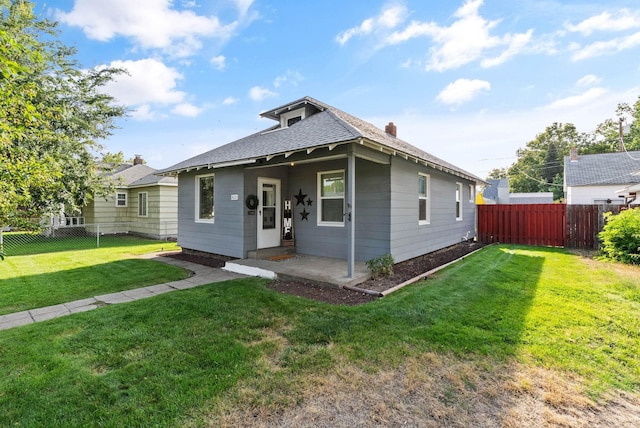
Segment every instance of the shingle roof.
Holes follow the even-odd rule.
[[[157,170],[146,165],[142,164],[135,165],[127,164],[121,164],[116,167],[110,176],[115,182],[116,186],[136,187],[140,186],[160,184],[177,184],[177,179],[170,177],[162,177],[155,174]]]
[[[498,189],[501,188],[509,188],[509,183],[508,179],[490,179],[486,181],[490,184],[484,188],[483,193],[483,197],[497,201],[499,196]]]
[[[362,139],[383,146],[393,153],[411,157],[438,169],[442,169],[459,176],[480,182],[485,182],[480,178],[439,158],[421,150],[400,139],[393,136],[365,121],[310,97],[305,97],[263,113],[263,117],[277,119],[279,113],[307,104],[313,106],[320,111],[289,127],[281,128],[279,124],[186,160],[158,172],[160,174],[173,174],[195,168],[210,168],[228,165],[255,162],[255,160],[303,150],[353,142]]]
[[[576,186],[599,185],[613,185],[635,183],[640,183],[640,151],[622,152],[599,154],[579,155],[577,161],[571,161],[569,156],[565,156],[564,160],[565,170],[564,177],[566,186],[571,187]]]

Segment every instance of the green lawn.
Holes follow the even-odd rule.
[[[50,250],[41,254],[7,256],[5,260],[0,262],[0,315],[76,300],[103,294],[177,280],[187,277],[187,272],[179,268],[154,261],[135,258],[139,255],[156,251],[178,249],[177,245],[173,243],[126,237],[111,238],[104,239],[106,245],[98,248],[64,251],[63,241],[57,240],[46,248]]]
[[[265,287],[266,281],[250,278],[199,287],[0,332],[0,426],[200,426],[237,409],[261,408],[273,414],[301,402],[311,379],[326,376],[345,364],[373,371],[390,369],[425,355],[448,356],[485,367],[489,376],[496,374],[493,368],[513,364],[549,369],[578,378],[593,398],[615,389],[638,393],[640,389],[640,316],[640,269],[585,259],[559,249],[492,246],[438,273],[435,278],[412,285],[375,302],[355,307],[335,306],[275,292]],[[469,385],[475,380],[463,378]]]

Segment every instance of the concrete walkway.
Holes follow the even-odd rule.
[[[207,284],[246,277],[246,275],[225,271],[218,268],[214,268],[166,257],[161,257],[155,254],[150,254],[143,257],[184,268],[194,273],[186,279],[129,290],[91,297],[66,303],[19,312],[0,316],[0,331],[37,322],[95,309],[103,306],[134,301],[176,290],[188,289]]]

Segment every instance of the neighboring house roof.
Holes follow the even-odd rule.
[[[640,183],[640,151],[634,151],[632,152],[621,152],[598,154],[578,155],[576,160],[571,161],[570,156],[565,156],[564,161],[565,172],[564,173],[565,187],[583,186],[620,185],[618,184]]]
[[[509,193],[509,204],[538,204],[553,203],[553,192],[531,192],[527,193]]]
[[[419,149],[363,120],[309,97],[305,97],[295,101],[262,113],[262,117],[279,120],[280,114],[303,107],[307,108],[311,107],[318,112],[290,126],[282,127],[278,124],[264,130],[232,142],[184,161],[158,172],[160,174],[174,174],[198,168],[217,168],[227,166],[255,163],[259,159],[265,158],[269,160],[280,155],[287,157],[293,153],[306,150],[308,154],[318,148],[335,146],[360,141],[376,145],[376,148],[385,149],[387,153],[421,161],[430,166],[476,182],[485,182],[482,179],[441,159]]]
[[[115,181],[116,187],[137,187],[155,185],[177,185],[177,179],[173,177],[162,177],[155,174],[157,170],[146,165],[142,164],[135,165],[127,164],[122,164],[117,166],[109,176]]]
[[[489,199],[498,201],[498,188],[509,188],[509,183],[508,179],[489,179],[485,181],[487,181],[489,185],[485,187],[482,193],[483,197]]]

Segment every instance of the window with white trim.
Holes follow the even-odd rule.
[[[212,223],[214,219],[214,174],[196,176],[196,187],[195,220],[198,222],[208,222]]]
[[[475,186],[474,184],[470,184],[468,185],[469,191],[469,202],[471,203],[475,203]]]
[[[426,174],[419,173],[418,178],[418,201],[419,225],[429,224],[430,220],[430,176]]]
[[[318,196],[319,200],[318,207],[318,225],[335,226],[344,226],[345,186],[345,174],[344,170],[335,170],[335,171],[318,172]]]
[[[143,217],[147,217],[148,209],[148,192],[139,192],[138,195],[138,216]]]
[[[295,110],[280,114],[281,128],[285,128],[291,126],[305,118],[305,108],[300,108]]]
[[[455,204],[456,216],[456,220],[462,220],[462,214],[463,216],[462,207],[462,195],[463,187],[462,183],[456,183]]]
[[[116,195],[116,207],[127,207],[127,193],[125,192],[117,192]]]

